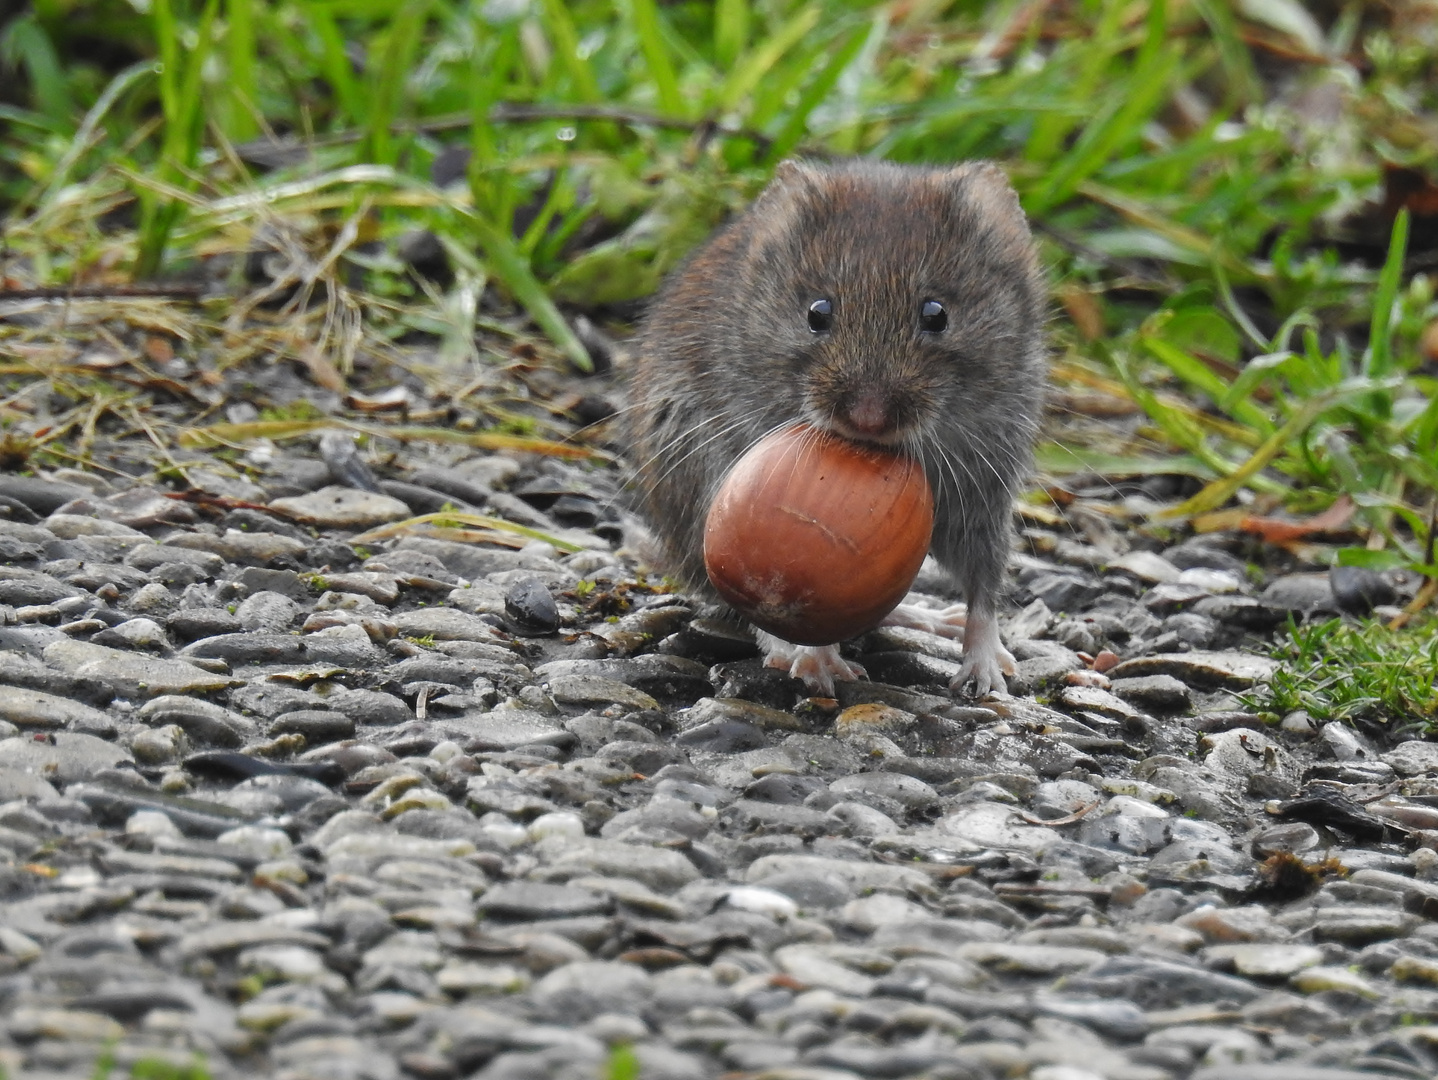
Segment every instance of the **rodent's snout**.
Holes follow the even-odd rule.
[[[900,441],[912,419],[911,410],[893,394],[880,387],[870,386],[840,392],[826,402],[822,402],[819,409],[827,426],[838,433],[859,440],[886,444]]]
[[[858,434],[872,438],[889,434],[895,426],[894,410],[883,394],[871,388],[853,396],[843,413],[843,418]]]

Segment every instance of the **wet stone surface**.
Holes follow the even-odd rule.
[[[378,480],[384,494],[345,487],[316,460],[277,452],[236,511],[201,512],[142,485],[96,489],[0,476],[0,493],[28,507],[29,519],[0,521],[0,1065],[10,1077],[88,1077],[106,1047],[117,1065],[203,1058],[212,1076],[379,1080],[586,1080],[603,1075],[614,1046],[632,1046],[643,1080],[1008,1080],[1408,1080],[1438,1072],[1438,746],[1294,717],[1268,728],[1234,696],[1273,674],[1264,646],[1281,620],[1393,603],[1388,581],[1287,563],[1257,581],[1241,538],[1217,534],[1158,546],[1119,513],[1101,551],[1070,526],[1025,526],[1026,553],[1015,553],[1004,638],[1020,664],[1007,695],[957,701],[946,688],[961,654],[954,642],[912,629],[881,628],[844,647],[871,675],[824,700],[758,661],[751,637],[721,611],[647,586],[608,513],[609,475],[529,458],[436,453]],[[446,503],[475,507],[564,541],[503,548],[416,529],[357,534]],[[941,607],[955,599],[929,566],[912,601]]]

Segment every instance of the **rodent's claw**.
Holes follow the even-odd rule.
[[[836,645],[817,647],[796,645],[761,631],[755,631],[758,641],[765,654],[764,662],[766,666],[785,671],[793,678],[801,679],[813,693],[830,697],[834,695],[836,681],[852,681],[866,677],[866,671],[859,665],[843,659]]]
[[[959,673],[950,684],[951,691],[959,692],[971,684],[973,695],[979,699],[991,693],[1006,693],[1005,674],[1013,674],[1016,669],[1012,655],[1000,647],[1000,655],[967,655]]]
[[[967,607],[963,604],[955,604],[942,609],[932,609],[909,604],[900,604],[886,617],[881,625],[898,626],[920,630],[943,637],[963,640],[967,621]]]
[[[1006,693],[1006,682],[1004,676],[1016,673],[1016,659],[1000,642],[996,622],[990,617],[973,616],[970,621],[966,639],[964,660],[960,671],[950,684],[951,691],[959,692],[971,683],[975,697],[982,697],[992,692]]]

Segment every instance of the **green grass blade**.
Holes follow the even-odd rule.
[[[1363,372],[1370,377],[1380,378],[1388,374],[1392,367],[1391,332],[1391,320],[1402,281],[1403,266],[1409,234],[1409,213],[1406,207],[1399,211],[1393,224],[1387,256],[1379,277],[1373,303],[1368,349],[1364,359]]]
[[[724,111],[736,109],[789,49],[802,40],[817,24],[823,12],[817,4],[809,4],[747,56],[731,73],[719,93],[720,108]]]
[[[502,283],[550,338],[581,372],[592,372],[593,365],[588,352],[558,310],[510,235],[501,231],[477,215],[470,215],[468,222],[485,254],[491,274]]]
[[[155,38],[159,54],[158,88],[162,112],[168,121],[179,113],[178,90],[180,43],[181,30],[172,7],[170,0],[153,0],[152,12]]]
[[[409,0],[400,9],[389,26],[382,54],[374,65],[368,89],[369,111],[368,160],[381,164],[393,164],[396,155],[392,145],[391,129],[404,95],[405,82],[412,68],[431,6],[431,0]]]
[[[845,71],[866,45],[872,31],[872,23],[853,30],[838,46],[826,64],[804,90],[771,144],[765,161],[772,165],[791,153],[804,137],[808,129],[808,121],[814,110],[825,100]]]
[[[1094,101],[1097,88],[1116,47],[1126,6],[1121,0],[1105,0],[1097,29],[1090,39],[1073,48],[1080,54],[1080,71],[1072,86],[1072,100],[1082,102]],[[1033,131],[1025,151],[1025,158],[1033,162],[1048,163],[1057,156],[1063,140],[1080,118],[1080,114],[1068,114],[1060,112],[1047,112],[1036,117]]]
[[[1257,356],[1249,361],[1218,403],[1220,408],[1236,416],[1235,407],[1251,398],[1258,388],[1275,373],[1298,359],[1293,353],[1286,351]]]
[[[1154,0],[1150,5],[1147,36],[1129,78],[1113,91],[1107,111],[1086,128],[1071,152],[1056,163],[1044,184],[1031,200],[1031,210],[1040,212],[1062,203],[1077,191],[1080,184],[1100,169],[1124,142],[1139,139],[1143,126],[1162,105],[1180,65],[1181,44],[1166,42],[1166,0]]]
[[[229,106],[220,128],[230,141],[238,143],[253,138],[259,131],[254,115],[259,108],[256,56],[255,19],[257,0],[227,0],[226,48]]]
[[[1372,380],[1350,380],[1342,386],[1304,401],[1295,411],[1247,460],[1220,479],[1208,485],[1188,500],[1168,512],[1170,516],[1191,516],[1215,509],[1223,504],[1295,442],[1325,413],[1335,406],[1372,392]]]
[[[1272,348],[1273,344],[1258,329],[1234,296],[1228,277],[1220,258],[1216,258],[1212,270],[1217,288],[1226,309],[1234,321],[1257,348],[1262,349]],[[1222,252],[1221,247],[1216,246],[1215,251]]]
[[[1225,402],[1229,395],[1229,387],[1222,378],[1199,360],[1168,342],[1156,336],[1144,335],[1139,339],[1146,350],[1188,385],[1208,397],[1216,404]],[[1272,432],[1274,424],[1265,412],[1251,401],[1240,399],[1227,408],[1236,419],[1266,435]]]
[[[612,1048],[605,1070],[603,1080],[640,1080],[641,1068],[639,1060],[632,1046],[626,1043],[621,1043]]]
[[[1212,33],[1224,79],[1227,100],[1232,106],[1241,107],[1261,100],[1262,94],[1261,82],[1228,0],[1194,0],[1194,6]]]
[[[540,0],[543,25],[552,39],[557,57],[570,75],[577,97],[583,103],[600,103],[603,99],[596,76],[589,62],[582,53],[579,34],[564,0]]]
[[[50,180],[39,197],[38,202],[43,208],[69,181],[70,175],[81,157],[89,147],[103,119],[128,90],[142,80],[154,74],[153,61],[141,60],[124,69],[113,78],[87,113],[64,155],[58,163]]]
[[[749,36],[750,6],[747,0],[717,0],[714,6],[714,56],[716,65],[721,71],[731,67],[743,51]]]
[[[201,89],[204,67],[213,39],[213,31],[219,0],[207,0],[198,27],[195,46],[181,62],[181,38],[183,31],[168,0],[155,0],[153,11],[155,29],[161,52],[160,92],[165,121],[160,160],[153,174],[163,184],[175,185],[187,190],[192,186],[189,175],[198,158],[205,116]],[[184,211],[184,202],[173,197],[162,204],[154,191],[141,192],[140,244],[136,262],[136,277],[151,278],[159,272],[169,237]]]
[[[23,66],[27,72],[35,107],[52,120],[67,124],[75,111],[73,100],[60,58],[50,37],[32,12],[15,19],[6,26],[0,38],[0,59],[12,66]]]
[[[674,68],[660,22],[661,17],[654,0],[629,0],[630,14],[656,93],[660,110],[666,115],[681,116],[686,112]]]
[[[1089,473],[1110,478],[1121,478],[1160,475],[1186,475],[1207,481],[1214,478],[1215,472],[1208,464],[1191,455],[1169,455],[1142,457],[1104,453],[1077,446],[1070,446],[1044,441],[1035,448],[1035,464],[1040,472],[1056,476]]]
[[[351,61],[345,47],[344,39],[335,23],[328,5],[317,0],[297,0],[299,7],[304,11],[306,21],[319,39],[321,50],[318,60],[325,79],[330,85],[339,107],[333,119],[338,127],[338,121],[347,120],[350,125],[365,126],[369,120],[366,99],[354,74]]]
[[[1115,352],[1109,354],[1109,362],[1117,373],[1132,398],[1173,444],[1188,451],[1220,475],[1228,475],[1232,466],[1208,446],[1200,429],[1188,418],[1165,404],[1139,380],[1122,354]]]

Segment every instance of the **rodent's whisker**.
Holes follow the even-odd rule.
[[[683,454],[670,463],[664,471],[655,480],[660,481],[665,479],[687,460],[705,449],[713,443],[743,426],[746,422],[742,417],[730,422],[707,438],[691,447]],[[660,458],[678,448],[681,443],[703,427],[707,421],[702,420],[669,441],[640,468],[641,472]]]

